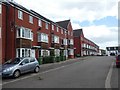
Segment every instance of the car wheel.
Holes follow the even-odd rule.
[[[13,77],[16,78],[18,78],[20,76],[20,72],[21,71],[17,70],[13,73]]]
[[[37,66],[34,71],[36,73],[38,73],[40,68]]]

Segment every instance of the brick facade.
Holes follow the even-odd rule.
[[[70,20],[69,19],[69,23],[67,25],[68,28],[65,28],[60,25],[59,24],[48,19],[36,12],[32,10],[29,10],[18,4],[11,2],[3,2],[2,5],[2,14],[0,14],[0,18],[3,17],[2,20],[2,22],[0,22],[0,26],[2,27],[2,51],[2,56],[0,51],[0,55],[2,59],[2,63],[3,63],[8,60],[17,57],[23,57],[30,56],[38,58],[41,56],[51,55],[51,50],[53,49],[56,55],[60,55],[60,52],[63,51],[63,52],[67,59],[68,58],[73,58],[74,56],[74,54],[69,54],[68,46],[71,49],[75,48],[72,45],[72,47],[68,45],[68,40],[73,39],[73,35],[68,35],[68,31],[72,33],[73,33],[73,31]],[[54,26],[54,27],[52,26],[53,24]],[[0,40],[1,42],[1,37]],[[66,42],[67,44],[64,43]]]

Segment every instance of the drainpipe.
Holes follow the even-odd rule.
[[[7,44],[8,46],[7,42],[8,36],[7,37],[8,31],[8,23],[9,11],[9,6],[10,5],[6,4],[6,37],[5,48],[6,46],[5,51],[5,61],[7,61]]]
[[[13,28],[14,34],[14,47],[15,55],[14,55],[16,58],[16,25],[15,27],[16,23],[15,17],[16,19],[15,14],[16,14],[15,11],[16,7],[14,7],[14,22],[13,20],[14,24]]]

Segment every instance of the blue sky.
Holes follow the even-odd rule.
[[[106,25],[108,27],[117,27],[118,25],[118,19],[114,16],[109,16],[105,17],[99,20],[94,20],[92,23],[86,20],[87,21],[79,22],[82,27],[89,26],[91,26],[93,24],[97,26],[102,25]],[[76,23],[78,23],[77,21]]]
[[[81,0],[34,0],[29,0],[29,2],[22,0],[13,0],[20,4],[29,9],[35,10],[35,11],[48,18],[55,22],[64,20],[69,19],[71,19],[73,29],[78,29],[82,28],[84,33],[84,36],[89,39],[91,40],[100,46],[100,48],[104,49],[109,46],[117,46],[118,44],[118,24],[117,26],[118,20],[118,0]]]

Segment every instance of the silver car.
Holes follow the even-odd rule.
[[[2,77],[6,77],[13,76],[15,78],[19,77],[21,74],[28,72],[33,71],[37,73],[38,73],[40,68],[39,65],[38,60],[37,62],[36,58],[28,57],[24,57],[26,58],[16,58],[13,60],[11,61],[13,62],[8,62],[4,64],[3,63],[2,70]]]

